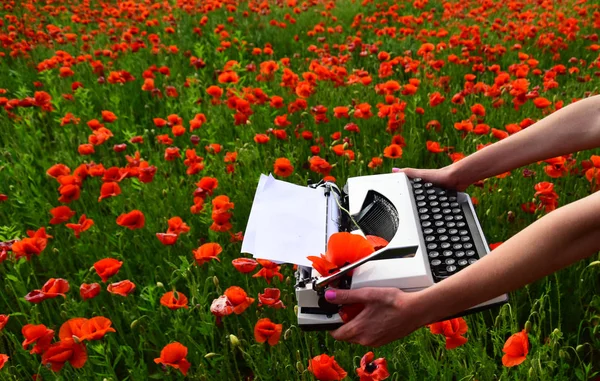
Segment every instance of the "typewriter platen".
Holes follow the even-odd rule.
[[[356,289],[366,287],[395,287],[407,292],[422,290],[460,271],[490,252],[469,196],[464,193],[442,189],[420,179],[410,179],[403,173],[366,176],[350,178],[342,191],[332,183],[318,183],[310,187],[321,189],[327,199],[326,234],[327,239],[336,232],[345,231],[365,235],[373,235],[383,238],[389,242],[387,246],[332,275],[323,277],[310,267],[299,266],[296,276],[296,293],[298,304],[298,325],[305,330],[332,330],[343,324],[338,312],[339,306],[328,303],[324,298],[324,292],[329,287]],[[461,316],[507,302],[508,298],[505,294],[467,310]],[[346,274],[352,269],[352,277]]]

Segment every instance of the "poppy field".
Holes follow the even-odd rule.
[[[114,380],[182,379],[199,380],[450,380],[593,379],[600,374],[600,257],[594,256],[510,294],[510,302],[499,308],[423,327],[403,339],[375,349],[337,341],[325,332],[304,332],[297,327],[294,266],[253,259],[239,251],[261,172],[302,186],[325,178],[342,186],[348,177],[390,173],[394,167],[441,168],[522,130],[564,106],[598,93],[600,82],[600,6],[592,0],[355,0],[239,0],[19,1],[2,0],[0,12],[0,380]],[[599,149],[552,158],[475,183],[467,189],[492,249],[547,213],[598,190],[600,155]]]

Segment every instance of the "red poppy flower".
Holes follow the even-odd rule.
[[[106,282],[109,278],[118,273],[123,263],[124,262],[111,258],[106,258],[96,262],[94,265],[94,268],[99,276],[100,276],[103,282]]]
[[[256,260],[249,258],[238,258],[231,261],[236,270],[242,273],[247,273],[251,272],[258,266],[258,262]]]
[[[69,283],[65,279],[57,278],[52,278],[44,284],[41,290],[35,290],[26,295],[25,298],[28,302],[36,304],[41,302],[47,299],[54,298],[61,296],[66,299],[66,294],[69,290]]]
[[[54,225],[62,223],[67,221],[71,218],[76,214],[76,212],[72,210],[67,206],[59,206],[50,210],[50,214],[51,213],[53,217],[50,221],[50,224]]]
[[[367,352],[362,358],[360,363],[361,367],[356,369],[357,374],[360,378],[360,381],[378,381],[387,379],[390,375],[387,368],[387,361],[383,358],[379,358],[374,361],[374,356],[373,352]]]
[[[80,287],[80,295],[81,297],[84,301],[90,299],[94,298],[100,293],[101,289],[100,285],[98,283],[94,283],[90,284],[83,283]]]
[[[82,327],[88,319],[82,318],[72,318],[67,321],[61,325],[59,332],[59,337],[61,341],[70,341],[79,340],[83,335]]]
[[[66,227],[73,230],[75,234],[76,238],[80,238],[81,231],[82,232],[86,231],[89,229],[94,225],[94,221],[90,219],[87,219],[85,214],[82,214],[77,224],[74,224],[70,223],[66,224]]]
[[[119,295],[125,297],[134,292],[136,287],[135,284],[128,280],[124,280],[119,282],[110,284],[107,288],[107,291],[113,294]]]
[[[259,302],[258,306],[260,307],[264,305],[273,308],[278,309],[285,308],[285,307],[280,299],[280,290],[276,288],[265,288],[263,294],[259,293],[258,298]]]
[[[347,376],[347,372],[335,361],[334,356],[329,357],[326,353],[315,357],[309,361],[308,370],[314,375],[317,380],[324,381],[330,381],[341,380]]]
[[[87,320],[82,324],[81,328],[81,332],[82,336],[78,338],[82,341],[87,340],[99,340],[103,338],[106,333],[113,332],[117,331],[111,327],[112,323],[109,319],[101,316],[97,316]]]
[[[188,299],[183,293],[174,291],[169,291],[162,296],[160,300],[161,304],[172,310],[183,308],[188,308]]]
[[[370,242],[362,236],[345,232],[333,234],[329,239],[326,254],[319,257],[315,256],[306,257],[312,262],[312,266],[323,276],[329,275],[338,271],[341,267],[354,262],[367,256],[374,252],[374,248]]]
[[[38,255],[46,248],[48,239],[53,237],[48,235],[47,235],[44,226],[35,232],[31,231],[27,232],[29,237],[13,243],[11,249],[15,255],[15,258],[18,259],[24,257],[29,261],[32,255]]]
[[[220,261],[217,256],[222,252],[222,247],[217,243],[206,243],[201,246],[197,249],[193,251],[194,257],[198,265],[202,265],[208,262],[213,259]]]
[[[101,112],[102,118],[104,122],[111,123],[117,120],[118,119],[116,115],[113,112],[104,110],[102,111]]]
[[[0,370],[2,369],[10,357],[4,354],[0,354]]]
[[[0,331],[2,331],[8,322],[10,317],[9,315],[2,315],[4,314],[0,315]]]
[[[72,171],[66,165],[62,164],[55,164],[45,172],[49,176],[56,178],[63,176],[69,175]]]
[[[190,231],[190,227],[179,217],[173,217],[168,220],[168,225],[169,225],[167,233],[171,234],[175,234],[180,235],[178,234],[186,233]]]
[[[271,320],[267,318],[263,318],[258,320],[254,328],[254,336],[256,341],[259,343],[269,342],[267,343],[272,346],[278,343],[281,335],[282,329],[282,324],[274,324]]]
[[[503,348],[503,351],[505,354],[502,359],[503,365],[507,367],[515,366],[520,364],[526,359],[528,352],[529,346],[529,342],[527,332],[524,330],[512,335],[506,342]]]
[[[160,242],[164,245],[173,245],[177,242],[178,238],[178,235],[173,233],[156,233],[156,235]]]
[[[50,364],[53,371],[57,372],[62,369],[66,362],[69,362],[73,368],[79,369],[83,367],[87,360],[87,354],[85,345],[81,343],[79,345],[72,340],[68,341],[62,341],[54,344],[42,355],[42,365]]]
[[[188,373],[187,372],[191,365],[186,358],[188,351],[188,349],[179,342],[175,342],[165,346],[162,350],[159,358],[155,358],[154,361],[157,364],[161,364],[172,367],[181,371],[184,376]]]
[[[374,250],[376,251],[387,246],[389,243],[388,241],[380,237],[372,235],[366,235],[366,238],[368,242],[372,245]]]
[[[114,197],[122,193],[119,184],[116,182],[106,182],[102,184],[101,189],[101,194],[99,198],[98,199],[99,202],[105,199],[110,197]]]
[[[467,332],[468,328],[466,321],[461,317],[435,323],[428,326],[432,334],[443,334],[446,339],[446,349],[453,349],[466,343],[469,340],[461,335]]]
[[[52,340],[54,336],[54,331],[47,328],[44,324],[36,325],[29,324],[24,326],[21,331],[25,339],[22,344],[23,349],[27,350],[30,345],[35,343],[34,347],[31,349],[30,354],[41,354],[45,352],[50,346]]]
[[[285,158],[279,158],[275,160],[274,169],[274,173],[279,176],[284,177],[289,177],[293,172],[294,168],[291,163],[289,159]]]
[[[134,210],[128,213],[122,214],[117,218],[117,224],[121,226],[125,227],[131,230],[140,229],[144,227],[145,223],[145,219],[144,214],[138,210]]]

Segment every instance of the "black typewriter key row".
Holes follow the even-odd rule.
[[[426,248],[435,282],[439,281],[475,262],[478,258],[476,254],[470,233],[467,229],[464,214],[458,202],[454,192],[438,188],[431,183],[423,183],[421,179],[412,179],[413,191],[417,202],[418,212],[426,245]]]

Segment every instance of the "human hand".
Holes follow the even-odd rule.
[[[350,290],[330,289],[326,291],[325,296],[328,302],[342,305],[363,304],[364,308],[358,315],[338,329],[330,332],[331,336],[337,340],[360,344],[360,345],[378,347],[406,336],[427,323],[427,317],[422,303],[417,302],[418,292],[407,293],[395,288],[361,288],[363,289]]]
[[[464,179],[457,173],[456,168],[451,165],[446,167],[438,169],[426,169],[404,168],[393,168],[392,172],[397,173],[404,173],[411,178],[422,178],[425,182],[430,182],[437,186],[448,189],[453,189],[459,191],[465,190],[470,184],[470,182]]]

